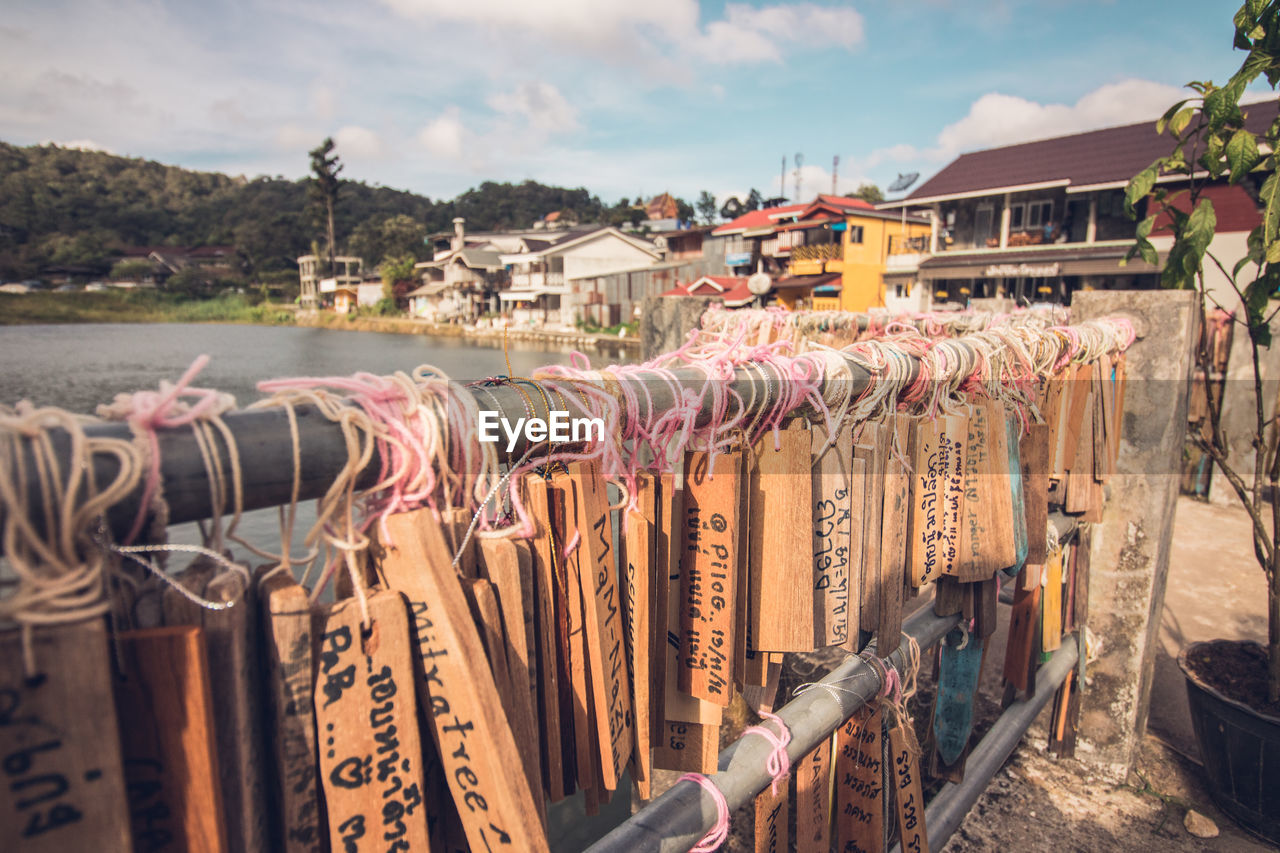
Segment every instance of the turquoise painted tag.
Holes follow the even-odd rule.
[[[960,649],[966,634],[958,628],[948,633],[941,645],[941,657],[940,674],[933,720],[933,726],[938,752],[945,764],[952,765],[958,760],[968,742],[973,723],[973,711],[983,652],[983,640],[975,634],[969,632],[967,643]]]
[[[1007,449],[1009,461],[1010,483],[1011,484],[1016,560],[1014,564],[1002,570],[1005,575],[1010,578],[1016,577],[1025,565],[1029,551],[1027,524],[1020,457],[1020,444],[1021,432],[1017,418],[1010,414],[1006,419]]]

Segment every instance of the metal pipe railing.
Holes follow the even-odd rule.
[[[657,853],[686,853],[716,821],[716,807],[710,796],[698,784],[680,782],[587,849],[591,853],[630,853],[634,851],[653,851]],[[793,735],[786,751],[794,765],[832,733],[839,725],[878,694],[882,686],[878,673],[860,658],[853,655],[816,684],[833,686],[830,691],[817,686],[806,690],[776,712]],[[742,737],[719,754],[718,771],[711,779],[723,793],[731,812],[748,802],[769,785],[772,777],[764,766],[773,747],[761,737]],[[902,633],[913,638],[922,650],[934,644],[959,622],[959,615],[937,617],[929,607],[923,607],[905,621]],[[910,644],[905,641],[885,658],[901,673],[906,667]]]

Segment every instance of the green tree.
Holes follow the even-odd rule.
[[[698,214],[704,224],[712,224],[715,220],[718,210],[715,198],[709,191],[703,190],[700,193],[695,205]]]
[[[117,262],[112,266],[109,277],[116,281],[140,281],[153,275],[155,267],[151,261],[140,258],[126,258]]]
[[[726,220],[731,220],[736,218],[741,215],[746,209],[741,200],[735,196],[730,196],[719,210],[720,217]]]
[[[872,204],[879,204],[885,200],[883,193],[877,185],[872,183],[862,183],[857,188],[852,197],[864,200]]]
[[[763,199],[759,191],[752,187],[743,205],[744,211],[752,211],[760,209]]]
[[[1230,462],[1219,400],[1208,394],[1208,435],[1199,429],[1188,431],[1194,441],[1222,472],[1251,518],[1254,554],[1268,581],[1268,701],[1280,701],[1280,501],[1266,496],[1280,494],[1280,453],[1270,460],[1262,448],[1272,446],[1276,428],[1266,412],[1274,393],[1264,393],[1259,350],[1271,346],[1271,322],[1277,312],[1272,300],[1280,284],[1280,120],[1273,121],[1259,134],[1245,126],[1249,108],[1239,105],[1246,88],[1261,76],[1274,91],[1280,80],[1280,0],[1248,0],[1234,15],[1234,47],[1247,53],[1240,67],[1222,87],[1207,81],[1189,83],[1192,96],[1174,104],[1156,124],[1156,131],[1172,138],[1171,152],[1137,174],[1126,187],[1125,209],[1133,219],[1142,214],[1128,258],[1139,256],[1153,265],[1160,261],[1150,237],[1162,215],[1173,238],[1161,275],[1163,287],[1198,290],[1201,328],[1205,328],[1205,311],[1215,296],[1208,291],[1204,273],[1206,261],[1226,277],[1245,311],[1241,322],[1249,337],[1253,369],[1255,458],[1252,470],[1239,470]],[[1254,191],[1263,219],[1249,234],[1245,257],[1221,259],[1208,249],[1216,231],[1216,213],[1205,189],[1223,181]],[[1213,367],[1207,347],[1196,348],[1197,369],[1207,384]]]
[[[695,217],[695,208],[683,199],[676,197],[677,213],[677,218],[686,222],[692,222]]]
[[[336,275],[336,242],[335,209],[342,181],[338,177],[343,167],[334,151],[335,143],[331,137],[326,137],[322,144],[309,152],[314,194],[324,205],[327,217],[328,256],[329,260],[329,275]]]

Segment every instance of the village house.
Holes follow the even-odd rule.
[[[507,280],[506,269],[499,252],[499,244],[489,237],[468,240],[465,230],[465,218],[458,217],[453,220],[454,232],[448,249],[437,251],[432,260],[415,264],[415,270],[421,271],[422,285],[409,293],[410,316],[438,322],[460,321],[469,322],[486,313],[496,313],[499,309],[498,294]],[[501,246],[514,249],[519,241],[503,242]]]
[[[300,280],[299,303],[303,309],[315,310],[323,306],[336,306],[339,291],[345,294],[342,298],[343,303],[351,304],[358,295],[359,288],[364,280],[362,259],[354,256],[335,256],[334,261],[337,275],[322,277],[323,272],[328,271],[329,257],[309,254],[297,258]]]
[[[498,294],[504,311],[509,311],[516,324],[570,327],[583,316],[585,306],[603,302],[604,295],[587,281],[607,274],[653,264],[661,258],[660,252],[653,244],[634,235],[606,226],[587,230],[547,233],[541,238],[521,237],[519,251],[502,254],[500,260],[510,268],[510,288]]]
[[[1169,137],[1156,134],[1155,121],[1144,122],[963,154],[906,197],[877,206],[883,211],[923,213],[931,222],[927,241],[914,238],[909,251],[890,256],[883,276],[891,304],[924,311],[937,302],[965,302],[970,298],[1003,297],[1029,302],[1068,302],[1073,291],[1084,289],[1139,289],[1159,287],[1159,274],[1172,239],[1159,219],[1151,241],[1160,253],[1159,266],[1138,258],[1122,263],[1134,240],[1136,222],[1124,212],[1124,190],[1133,176],[1170,151]],[[1225,179],[1205,189],[1217,215],[1217,230],[1209,251],[1231,261],[1246,255],[1246,234],[1260,221],[1255,187],[1227,185]],[[1261,133],[1277,115],[1276,102],[1248,105],[1246,127]],[[1210,263],[1204,266],[1209,289],[1230,290],[1225,277]],[[1176,190],[1175,177],[1160,182]],[[1149,215],[1143,203],[1139,218]]]

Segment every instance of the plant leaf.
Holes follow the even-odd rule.
[[[1256,140],[1253,133],[1244,128],[1240,128],[1232,136],[1226,146],[1226,158],[1230,168],[1230,183],[1235,184],[1240,182],[1257,164],[1260,159],[1260,155]]]
[[[1126,188],[1124,206],[1126,212],[1130,218],[1136,218],[1135,204],[1150,193],[1155,184],[1157,173],[1157,165],[1153,164],[1135,175]]]

